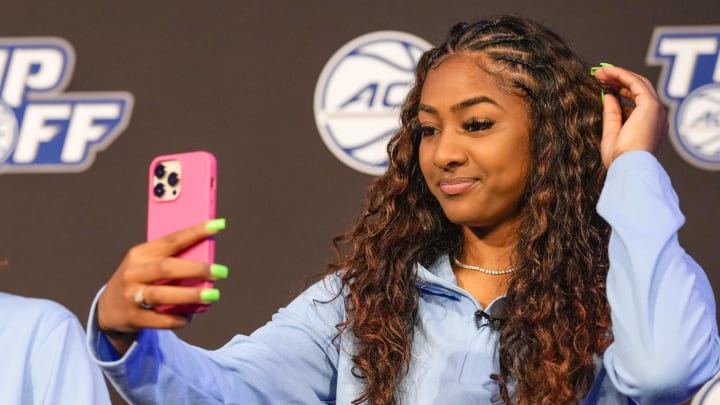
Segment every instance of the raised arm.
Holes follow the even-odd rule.
[[[678,199],[665,172],[652,154],[667,131],[665,113],[650,82],[638,75],[618,67],[606,67],[596,72],[596,77],[614,92],[634,104],[621,113],[622,107],[616,95],[606,93],[602,150],[604,163],[609,166],[608,176],[598,205],[598,211],[613,227],[609,247],[610,267],[607,282],[607,293],[611,308],[613,342],[605,353],[604,360],[610,378],[618,389],[639,403],[678,403],[686,399],[716,372],[720,369],[720,354],[713,293],[704,271],[680,246],[676,233],[685,221],[678,205]]]
[[[122,395],[132,403],[171,403],[175,404],[224,403],[262,404],[269,403],[314,403],[334,401],[338,350],[333,339],[337,333],[335,327],[343,318],[343,299],[337,278],[331,277],[316,284],[274,315],[272,321],[249,336],[238,335],[222,348],[212,351],[193,346],[181,340],[170,329],[187,325],[189,319],[182,316],[160,313],[145,305],[203,303],[202,292],[198,288],[154,285],[155,280],[188,277],[214,279],[208,264],[188,262],[170,256],[215,232],[201,224],[183,230],[156,241],[145,243],[132,248],[106,287],[98,295],[92,309],[88,327],[88,346],[91,354]],[[136,293],[142,289],[142,300],[136,300]]]

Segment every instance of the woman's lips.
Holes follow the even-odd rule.
[[[455,195],[459,194],[463,192],[474,185],[478,180],[477,178],[463,177],[457,177],[455,178],[444,179],[439,182],[439,187],[442,192],[447,195]]]

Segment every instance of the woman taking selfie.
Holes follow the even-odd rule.
[[[203,302],[201,290],[154,285],[159,279],[195,277],[214,279],[209,265],[176,259],[171,256],[215,233],[202,224],[132,248],[97,299],[91,318],[89,342],[93,355],[125,397],[139,403],[216,403],[523,404],[627,404],[629,398],[639,403],[678,403],[688,398],[720,368],[713,294],[702,269],[679,246],[676,233],[684,221],[668,176],[653,155],[667,130],[666,114],[650,81],[632,72],[606,64],[590,71],[556,34],[531,20],[505,16],[491,20],[456,24],[443,44],[426,52],[417,66],[416,78],[402,109],[402,126],[388,144],[390,167],[372,184],[361,219],[334,241],[339,254],[323,280],[312,286],[250,336],[239,335],[223,347],[212,352],[188,345],[168,330],[185,326],[189,318],[155,312],[155,305]]]

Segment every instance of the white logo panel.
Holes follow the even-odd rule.
[[[315,90],[314,109],[317,127],[326,146],[338,159],[353,169],[372,175],[380,175],[387,169],[388,161],[386,148],[389,139],[400,127],[400,109],[414,78],[415,67],[422,53],[432,47],[428,42],[410,34],[394,31],[379,31],[360,36],[340,48],[330,59],[322,71]]]

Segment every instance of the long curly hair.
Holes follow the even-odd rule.
[[[388,143],[389,170],[371,184],[363,213],[347,231],[333,240],[338,257],[326,272],[340,274],[345,291],[346,320],[337,326],[339,336],[349,331],[355,338],[353,375],[364,380],[364,392],[352,403],[391,404],[397,403],[397,389],[410,367],[413,330],[417,318],[418,294],[415,283],[417,262],[428,266],[440,256],[458,254],[463,242],[459,227],[448,220],[424,181],[418,162],[419,133],[418,104],[427,73],[451,55],[462,53],[483,53],[491,62],[486,68],[503,89],[526,98],[530,110],[531,158],[526,190],[521,203],[521,222],[515,254],[517,270],[510,278],[506,298],[508,318],[499,335],[499,372],[490,376],[477,375],[478,383],[489,377],[498,382],[498,399],[507,404],[541,404],[576,403],[586,395],[594,382],[594,356],[602,354],[611,340],[609,308],[604,287],[608,268],[607,247],[609,227],[595,210],[606,172],[599,153],[602,125],[601,86],[590,75],[587,67],[557,34],[530,20],[512,16],[502,16],[495,19],[454,25],[445,43],[424,53],[418,64],[413,85],[401,110],[402,127]]]

